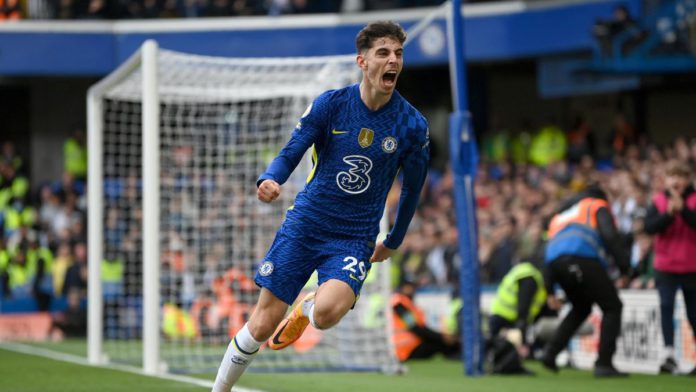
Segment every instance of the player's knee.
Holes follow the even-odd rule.
[[[332,327],[338,323],[342,317],[343,313],[340,309],[334,308],[328,308],[318,309],[316,306],[313,314],[314,322],[315,327],[322,329],[327,329]]]

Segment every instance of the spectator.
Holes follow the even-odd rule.
[[[231,16],[231,5],[229,0],[211,0],[207,8],[205,16],[210,17],[224,17]]]
[[[72,289],[77,289],[83,298],[86,296],[87,282],[87,253],[86,244],[78,242],[73,247],[73,254],[74,258],[73,263],[67,270],[65,276],[63,287],[63,295],[67,295]]]
[[[204,15],[206,8],[207,4],[207,0],[182,0],[180,3],[178,13],[180,15],[187,18],[199,17]]]
[[[617,113],[615,116],[613,127],[611,131],[609,140],[612,150],[616,156],[621,156],[628,146],[635,144],[637,140],[635,129],[623,113]]]
[[[416,282],[417,287],[428,285],[433,281],[433,276],[426,263],[426,257],[427,247],[424,239],[420,234],[410,233],[405,237],[403,246],[395,254],[392,258],[395,264],[399,269],[400,279]]]
[[[398,291],[391,296],[391,305],[393,309],[393,315],[394,329],[393,340],[397,356],[402,361],[413,359],[431,358],[435,353],[441,353],[447,356],[456,356],[460,348],[457,336],[440,333],[426,326],[424,312],[412,301],[416,288],[416,283],[406,280],[400,286]]]
[[[530,144],[529,157],[532,163],[541,166],[545,166],[552,163],[565,159],[567,151],[567,142],[565,133],[556,125],[547,125],[540,129],[533,137]]]
[[[615,197],[612,197],[611,209],[616,221],[618,231],[625,236],[629,236],[633,230],[633,223],[635,219],[636,211],[639,207],[635,195],[635,183],[627,171],[623,170],[616,170],[612,175],[609,181],[610,193]]]
[[[483,263],[483,272],[488,282],[500,282],[503,278],[511,269],[516,246],[514,237],[514,233],[516,228],[516,221],[513,217],[503,218],[500,223],[496,225],[491,234],[493,245],[491,252],[487,259]]]
[[[54,257],[51,251],[46,247],[40,246],[37,235],[34,231],[30,231],[26,237],[26,242],[24,245],[28,268],[33,277],[33,282],[32,293],[37,303],[38,311],[48,311],[53,293],[53,282],[52,273]]]
[[[24,202],[27,196],[29,189],[29,183],[28,179],[19,173],[17,171],[13,166],[5,162],[0,162],[0,211],[9,205],[13,200],[21,202]]]
[[[7,20],[17,20],[22,19],[22,10],[20,5],[19,0],[0,0],[0,21]]]
[[[6,242],[2,234],[0,232],[0,300],[5,297],[9,297],[9,277],[8,270],[12,257],[12,255],[6,245]]]
[[[620,5],[614,9],[614,19],[609,21],[601,20],[595,22],[592,31],[600,46],[600,52],[603,57],[612,57],[614,54],[614,40],[624,33],[629,35],[623,42],[621,49],[622,56],[626,54],[640,42],[644,39],[645,33],[631,15],[628,9],[625,5]]]
[[[67,297],[68,305],[67,309],[53,317],[49,333],[52,334],[56,331],[60,331],[64,337],[72,338],[73,337],[86,337],[87,321],[87,313],[81,303],[81,298],[80,291],[76,289],[72,289],[68,293]]]
[[[652,242],[650,236],[643,234],[637,234],[631,250],[631,263],[634,273],[632,277],[633,279],[630,285],[631,289],[655,289],[655,284],[653,262],[653,258],[654,254],[652,250]]]
[[[78,180],[71,174],[67,172],[64,172],[59,181],[54,181],[53,186],[53,192],[57,194],[65,202],[71,195],[77,197],[82,197],[85,193],[85,184],[83,180]]]
[[[67,171],[78,178],[82,178],[86,177],[86,149],[84,146],[84,137],[83,135],[81,141],[72,138],[67,140],[64,147],[65,151],[65,159],[66,171]],[[106,0],[89,0],[86,10],[82,18],[100,20],[109,18],[109,14],[108,5]],[[73,140],[83,144],[80,146],[73,145]],[[84,163],[80,162],[83,158],[84,156]]]
[[[163,4],[162,9],[160,16],[162,18],[166,18],[170,19],[179,17],[179,8],[177,5],[177,0],[165,0]]]
[[[53,266],[53,287],[55,296],[63,296],[63,287],[67,271],[72,264],[72,256],[70,244],[66,242],[62,242],[59,246]]]
[[[15,145],[10,141],[5,141],[2,146],[2,150],[0,153],[0,161],[5,163],[12,167],[16,171],[21,170],[23,162],[20,156],[16,155],[15,149]]]
[[[690,182],[690,171],[680,163],[673,163],[666,171],[665,190],[654,197],[645,219],[645,231],[650,234],[655,234],[654,249],[655,254],[654,263],[656,283],[660,299],[662,333],[665,347],[665,359],[660,368],[660,373],[676,373],[679,368],[674,358],[674,324],[673,317],[676,292],[681,288],[686,306],[687,317],[692,328],[692,332],[696,337],[696,257],[696,192]],[[696,368],[689,374],[696,376]]]
[[[67,240],[70,239],[70,230],[73,225],[83,219],[83,216],[81,212],[77,210],[75,204],[76,200],[73,194],[70,194],[67,199],[62,209],[55,215],[54,219],[51,223],[52,234],[58,238]]]
[[[144,0],[142,3],[142,7],[140,10],[140,14],[136,17],[146,19],[155,19],[160,17],[160,6],[157,0]]]
[[[53,18],[61,20],[73,19],[77,19],[77,5],[75,0],[57,0],[52,2],[53,6]]]
[[[50,186],[47,185],[42,187],[40,192],[41,206],[39,210],[39,218],[40,228],[45,231],[49,230],[53,221],[60,212],[62,208],[61,207],[59,198],[52,190]]]
[[[9,238],[8,242],[14,245],[18,245],[23,238],[24,234],[29,227],[32,227],[37,220],[36,216],[36,212],[32,206],[27,204],[24,198],[13,198],[11,204],[4,209],[4,223],[5,235]]]
[[[12,252],[6,271],[7,275],[5,279],[7,283],[4,286],[5,290],[4,294],[6,298],[28,298],[32,296],[33,282],[33,277],[30,269],[27,264],[26,253],[24,247],[19,247]]]
[[[584,155],[594,155],[594,138],[588,121],[583,116],[578,116],[575,121],[574,125],[568,133],[568,159],[571,164],[578,164]]]
[[[64,160],[65,172],[70,174],[74,179],[81,180],[85,180],[87,173],[87,151],[85,143],[85,133],[80,129],[76,129],[72,137],[68,138],[64,143]],[[106,17],[106,3],[102,0],[90,0],[87,13],[91,18],[102,19]]]
[[[535,218],[527,225],[521,226],[525,229],[519,234],[519,242],[517,256],[518,260],[528,260],[538,268],[542,267],[544,263],[544,256],[545,244],[542,238],[543,226],[541,219]]]

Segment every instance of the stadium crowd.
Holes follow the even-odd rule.
[[[86,298],[87,276],[86,215],[85,181],[87,165],[84,133],[78,130],[74,136],[64,142],[65,169],[62,178],[42,184],[33,193],[27,174],[26,158],[16,155],[14,144],[10,141],[3,141],[0,162],[0,258],[0,291],[4,299],[16,299],[20,301],[18,306],[30,310],[35,307],[25,302],[33,298],[37,310],[50,310],[53,301],[63,302],[76,310]]]
[[[247,16],[301,14],[341,13],[435,6],[441,4],[444,0],[0,0],[0,20],[42,19],[75,20],[156,19]],[[470,0],[469,3],[492,2],[501,0]]]
[[[543,127],[536,132],[496,130],[485,134],[481,141],[481,160],[475,185],[481,274],[482,284],[498,284],[513,266],[525,260],[540,266],[543,262],[545,227],[563,199],[591,183],[601,183],[609,193],[612,210],[634,267],[630,286],[636,288],[653,288],[652,237],[644,232],[642,222],[652,195],[664,188],[665,169],[676,162],[693,172],[696,161],[696,139],[678,138],[669,145],[657,146],[643,137],[637,137],[631,125],[621,116],[617,116],[615,130],[606,144],[595,143],[587,122],[581,121],[567,132],[553,125]],[[85,190],[86,156],[83,132],[78,132],[65,142],[65,172],[61,179],[40,185],[34,193],[30,189],[24,162],[27,158],[16,155],[12,142],[4,141],[0,163],[0,221],[3,229],[0,244],[0,272],[4,298],[34,298],[39,310],[49,310],[52,300],[64,301],[72,290],[84,301],[86,285],[86,205]],[[459,260],[453,196],[453,179],[451,169],[440,170],[432,169],[418,210],[405,241],[393,258],[393,286],[405,280],[416,283],[418,287],[435,287],[457,291]],[[132,208],[134,216],[123,221],[113,209],[107,209],[105,216],[105,257],[106,261],[136,260],[139,243],[139,209]],[[102,279],[117,282],[123,278],[125,270],[138,267],[116,263],[104,263]],[[176,279],[174,286],[181,298],[187,297],[185,276],[164,273],[163,279]],[[222,274],[221,268],[208,269],[217,256],[205,257],[204,274]],[[124,197],[138,198],[138,187],[132,184],[118,192]],[[399,192],[397,183],[388,200],[392,217]],[[189,292],[186,302],[190,303],[194,295]],[[128,227],[122,227],[125,221],[133,223]],[[128,183],[138,182],[134,177]]]
[[[567,132],[554,125],[542,127],[537,133],[497,131],[486,134],[481,142],[482,157],[475,185],[481,278],[482,283],[498,284],[512,266],[525,260],[540,266],[544,260],[545,228],[562,201],[591,183],[600,183],[609,194],[612,211],[626,248],[630,251],[633,274],[630,286],[634,288],[653,288],[652,255],[652,237],[643,231],[643,221],[652,195],[664,189],[665,170],[671,164],[679,164],[693,173],[696,162],[696,139],[678,138],[669,145],[659,146],[635,135],[633,128],[622,115],[617,115],[615,130],[603,149],[594,139],[586,121],[581,121]],[[453,289],[457,288],[459,262],[452,171],[447,169],[442,173],[432,169],[422,202],[406,239],[394,259],[400,275],[423,286],[434,286]],[[399,200],[391,197],[388,202],[393,208]]]
[[[98,20],[217,17],[334,13],[418,7],[439,5],[442,0],[29,0],[25,1],[15,0],[1,0],[0,5],[0,20],[39,19],[49,19],[70,20],[77,19]]]

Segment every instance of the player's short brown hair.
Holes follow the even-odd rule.
[[[391,21],[377,21],[370,23],[359,32],[356,37],[356,48],[359,54],[360,53],[371,48],[375,39],[386,37],[392,38],[402,44],[405,42],[407,34],[399,24]]]

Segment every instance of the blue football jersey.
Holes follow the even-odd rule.
[[[302,234],[317,237],[324,236],[362,238],[374,241],[378,233],[387,195],[400,168],[404,175],[401,197],[395,225],[384,244],[395,249],[402,241],[417,205],[419,195],[427,173],[429,153],[428,121],[396,91],[386,105],[375,111],[368,109],[360,97],[359,84],[341,89],[328,91],[319,96],[306,111],[295,129],[290,140],[258,180],[257,185],[265,179],[272,179],[281,184],[285,182],[308,148],[312,147],[313,167],[304,189],[298,193],[293,207],[287,213],[284,226]]]

